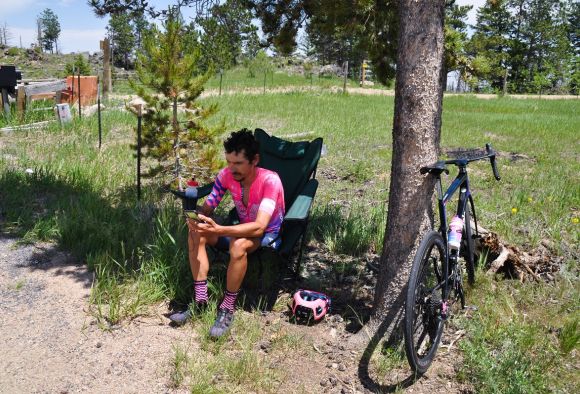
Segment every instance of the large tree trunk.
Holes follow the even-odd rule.
[[[421,235],[431,226],[432,211],[433,179],[420,175],[419,168],[437,160],[439,148],[444,75],[443,66],[444,38],[443,34],[444,12],[444,0],[400,0],[399,5],[399,31],[395,94],[395,112],[393,126],[393,150],[387,224],[374,300],[374,308],[371,319],[354,339],[357,344],[372,339],[365,354],[370,356],[379,340],[386,335],[387,340],[399,339],[407,281],[412,259]]]

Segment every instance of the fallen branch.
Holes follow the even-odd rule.
[[[500,254],[496,259],[491,262],[490,267],[487,272],[489,274],[493,274],[497,273],[498,270],[503,267],[505,262],[508,258],[510,253],[508,249],[504,247],[503,246]]]
[[[547,248],[547,242],[542,242],[539,247],[528,253],[522,251],[517,247],[512,245],[506,244],[499,239],[498,235],[478,225],[478,235],[475,240],[475,251],[476,257],[482,256],[486,256],[485,266],[488,267],[487,274],[496,274],[502,271],[506,277],[517,278],[522,282],[531,277],[534,280],[540,282],[544,279],[538,273],[543,273],[545,277],[544,280],[553,280],[553,276],[549,272],[558,272],[562,258],[555,255]],[[471,225],[473,234],[476,234],[474,223],[472,220]]]

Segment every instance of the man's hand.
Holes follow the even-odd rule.
[[[209,234],[220,235],[220,233],[222,226],[219,225],[211,218],[202,214],[198,214],[200,221],[196,221],[191,219],[187,219],[187,223],[190,231],[194,231],[203,234]]]

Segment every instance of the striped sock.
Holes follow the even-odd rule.
[[[225,309],[232,313],[234,312],[236,299],[239,292],[240,291],[234,292],[230,292],[226,290],[224,296],[224,298],[219,307],[221,309]]]
[[[195,298],[196,303],[207,303],[208,301],[208,293],[207,280],[203,280],[197,281],[194,280],[194,284]]]

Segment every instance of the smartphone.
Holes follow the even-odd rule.
[[[184,213],[186,217],[195,221],[202,222],[203,222],[199,216],[198,215],[197,211],[193,210],[184,210]]]

